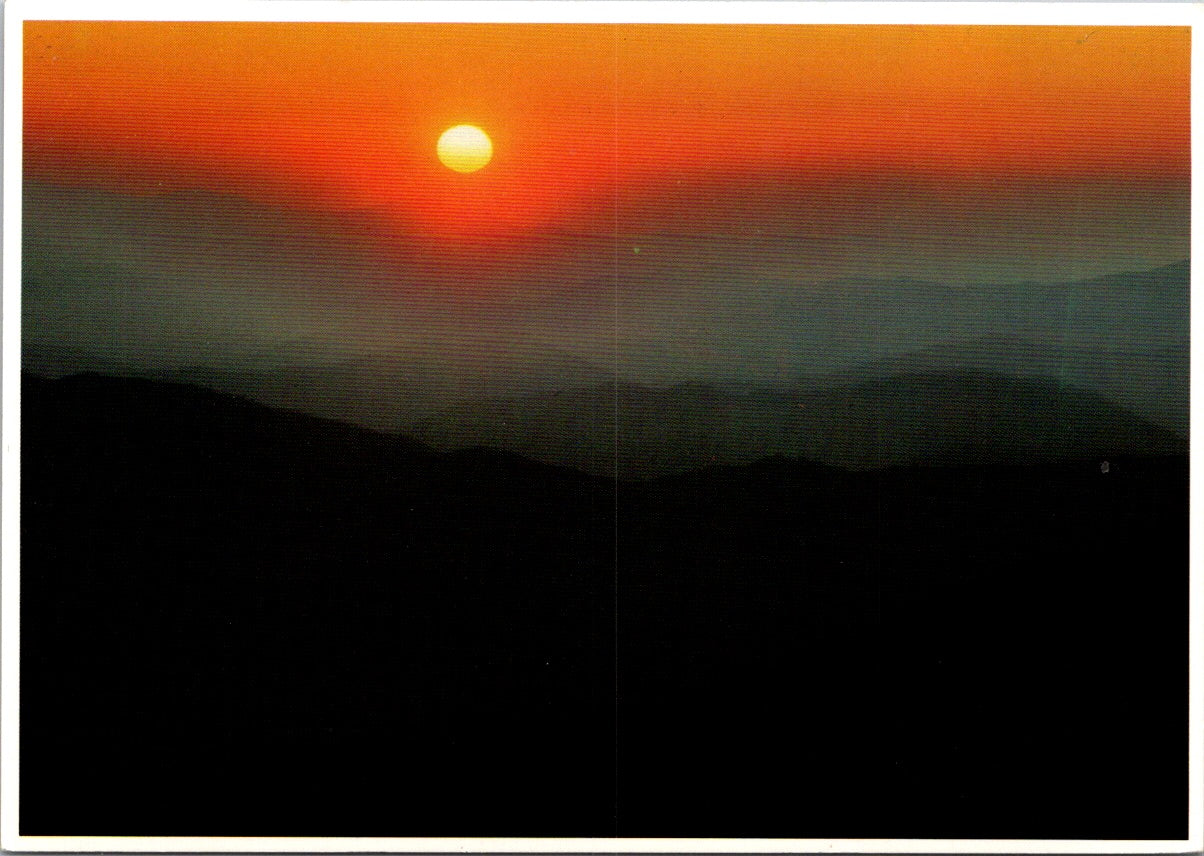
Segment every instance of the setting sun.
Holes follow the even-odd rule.
[[[449,168],[457,172],[466,173],[476,172],[488,164],[492,158],[492,144],[488,135],[478,127],[471,125],[457,125],[442,133],[437,145],[437,153],[440,161]]]

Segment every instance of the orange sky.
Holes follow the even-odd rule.
[[[731,175],[797,182],[848,172],[918,173],[955,180],[1081,180],[1120,173],[1157,180],[1186,178],[1189,167],[1189,31],[1185,28],[1106,28],[819,26],[412,25],[367,24],[26,22],[24,52],[25,171],[28,178],[138,192],[199,188],[303,207],[374,209],[406,228],[438,231],[473,224],[509,229],[581,226],[620,194],[655,194],[658,187]],[[478,174],[456,175],[437,163],[434,144],[443,129],[465,121],[483,127],[494,140],[495,160]]]

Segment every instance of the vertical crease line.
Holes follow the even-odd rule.
[[[613,598],[614,674],[614,745],[615,753],[614,786],[614,836],[619,836],[619,453],[619,165],[619,31],[617,23],[614,28],[614,69],[612,174],[613,236],[612,246],[613,262],[613,385],[612,416],[613,420],[613,466],[614,482],[613,513],[614,589]]]

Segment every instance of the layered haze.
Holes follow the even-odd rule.
[[[86,370],[188,381],[390,431],[412,431],[451,410],[494,401],[628,384],[662,390],[683,384],[773,393],[911,371],[979,370],[1072,384],[1181,434],[1186,428],[1190,152],[1188,33],[1184,28],[615,26],[64,22],[27,22],[24,41],[23,366],[48,377]],[[494,139],[494,159],[482,171],[462,176],[437,162],[434,143],[448,125],[476,122]]]
[[[845,211],[851,229],[838,239],[819,235],[834,231],[833,201],[796,218],[793,234],[764,228],[708,234],[639,229],[630,217],[623,235],[563,232],[454,245],[390,231],[368,213],[347,217],[292,212],[227,196],[192,192],[139,196],[30,183],[26,185],[23,271],[26,369],[51,376],[87,370],[198,381],[266,401],[400,431],[441,409],[477,401],[621,383],[665,388],[683,383],[780,390],[852,373],[975,368],[1046,377],[1096,391],[1168,428],[1186,430],[1189,284],[1185,193],[1153,189],[1142,208],[1082,215],[1088,202],[1104,210],[1114,195],[1078,191],[1017,222],[980,211],[978,229],[951,236],[947,221],[965,213],[902,197],[893,222],[861,229],[857,210]],[[846,208],[873,207],[854,190],[838,200]],[[712,200],[710,214],[736,217],[735,206]]]

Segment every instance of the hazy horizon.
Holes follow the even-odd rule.
[[[1168,226],[1123,243],[1108,239],[1110,254],[1085,241],[1011,267],[955,245],[941,253],[924,253],[923,243],[940,244],[940,228],[924,239],[919,220],[905,238],[857,233],[834,247],[804,233],[730,232],[725,236],[645,231],[629,236],[562,233],[483,238],[462,245],[390,231],[364,213],[357,219],[292,211],[219,193],[135,195],[26,182],[23,275],[24,367],[48,375],[90,370],[161,377],[242,376],[240,390],[254,396],[257,381],[272,388],[298,372],[351,371],[359,392],[343,383],[353,411],[387,408],[390,395],[416,413],[471,399],[529,394],[615,382],[661,386],[695,383],[732,387],[781,388],[872,364],[940,350],[1013,348],[1020,373],[1048,374],[1051,354],[1076,367],[1110,353],[1131,367],[1136,355],[1148,364],[1132,378],[1134,395],[1148,386],[1148,376],[1179,373],[1189,336],[1187,270],[1175,268],[1159,286],[1125,284],[1123,276],[1185,262],[1188,238],[1173,204],[1160,208]],[[1005,256],[1024,236],[989,242]],[[1009,278],[990,279],[1006,266]]]

